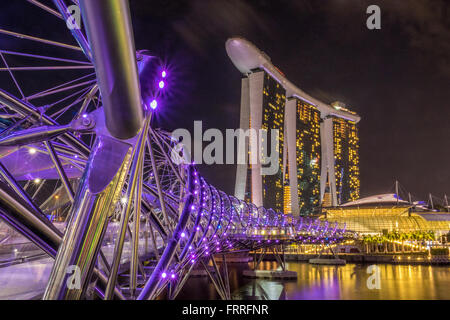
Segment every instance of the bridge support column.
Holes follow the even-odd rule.
[[[201,263],[204,269],[207,273],[213,284],[216,290],[220,296],[222,300],[231,300],[231,295],[227,264],[226,254],[222,254],[222,272],[216,262],[214,256],[211,256],[206,262],[201,259]],[[214,274],[209,270],[208,265],[209,261],[211,261],[214,269]]]
[[[334,265],[344,265],[346,264],[346,260],[342,259],[339,258],[330,246],[327,245],[321,249],[317,258],[311,259],[310,258],[309,263],[313,264]],[[330,251],[332,258],[321,258],[322,254],[325,252]]]
[[[88,165],[77,194],[75,203],[72,209],[71,216],[68,227],[58,251],[44,295],[44,300],[68,299],[72,300],[81,298],[89,284],[94,266],[110,216],[117,202],[120,197],[131,160],[132,146],[108,137],[98,137],[90,157]],[[68,286],[69,270],[78,270],[80,277],[80,286]],[[116,286],[111,286],[111,293]],[[102,170],[96,171],[97,167]]]
[[[297,272],[287,270],[285,260],[284,247],[282,244],[274,246],[263,248],[261,254],[254,250],[254,259],[253,268],[249,270],[244,270],[243,275],[244,277],[253,278],[259,278],[282,279],[297,279]],[[272,255],[278,263],[281,269],[282,270],[259,270],[258,268],[266,255]]]

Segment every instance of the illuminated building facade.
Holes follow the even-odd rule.
[[[359,141],[357,125],[359,118],[355,113],[347,109],[345,105],[341,102],[334,102],[330,105],[337,111],[344,112],[355,117],[345,116],[340,116],[332,113],[322,118],[321,129],[322,156],[321,181],[321,196],[323,200],[325,194],[332,200],[322,206],[337,206],[347,202],[357,200],[360,196],[359,152]]]
[[[320,206],[320,176],[321,172],[320,167],[321,163],[320,116],[320,112],[314,105],[297,98],[292,98],[288,100],[286,108],[287,128],[286,138],[288,142],[288,168],[290,183],[292,210],[293,214],[307,215],[311,214]]]
[[[261,157],[257,157],[258,162],[238,165],[238,170],[236,182],[236,193],[242,199],[250,199],[255,205],[267,207],[282,212],[284,207],[283,151],[284,141],[284,112],[286,99],[285,90],[276,80],[263,70],[255,70],[242,80],[241,117],[241,128],[245,129],[252,128],[258,133],[262,130],[267,130],[267,141],[260,140],[262,145],[255,149],[263,155],[265,151],[266,155],[270,157],[271,151],[275,151],[280,155],[278,158],[278,169],[275,174],[267,175],[261,175]],[[249,160],[251,157],[252,143],[259,143],[250,140],[246,142],[246,148],[249,154]],[[273,128],[278,130],[279,138],[274,140],[271,136]],[[270,146],[272,140],[277,142],[277,146]],[[264,144],[268,150],[262,149]]]
[[[271,175],[262,175],[263,206],[267,208],[272,208],[277,211],[283,212],[284,202],[284,179],[283,174],[284,170],[283,163],[284,131],[284,112],[286,99],[285,90],[279,83],[266,72],[264,72],[263,94],[262,113],[263,116],[261,128],[268,131],[268,141],[276,141],[271,138],[271,129],[276,129],[279,133],[279,138],[275,147],[278,153],[278,173]],[[267,148],[270,150],[276,150],[271,148]]]
[[[286,181],[285,179],[284,192],[284,206],[283,213],[287,214],[291,214],[292,213],[291,194],[290,190],[289,181]]]
[[[336,206],[359,198],[360,189],[359,172],[359,144],[357,127],[360,117],[340,103],[327,104],[309,95],[290,82],[279,69],[274,66],[268,56],[246,40],[241,38],[232,38],[227,41],[226,46],[227,52],[233,63],[245,76],[242,81],[241,114],[240,128],[245,130],[249,128],[260,129],[280,129],[280,143],[277,148],[282,156],[279,160],[279,171],[274,175],[260,177],[261,164],[252,165],[238,164],[236,179],[235,196],[239,199],[249,199],[257,206],[264,206],[296,215],[312,215],[322,206]],[[246,141],[245,147],[250,156],[251,145]],[[251,184],[247,180],[251,175]],[[290,205],[286,205],[289,198]]]
[[[348,202],[342,206],[325,209],[326,215],[319,219],[326,220],[332,224],[336,223],[345,224],[347,229],[362,234],[382,234],[385,232],[395,232],[408,233],[418,231],[433,231],[437,236],[446,235],[450,229],[450,215],[446,212],[429,211],[425,212],[415,211],[413,204],[399,198],[394,194],[382,194],[355,200],[357,201]]]
[[[357,128],[354,122],[339,118],[333,118],[333,125],[334,146],[335,162],[336,188],[336,193],[338,204],[341,204],[359,199],[360,193],[359,164],[359,142]]]

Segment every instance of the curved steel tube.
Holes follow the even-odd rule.
[[[104,0],[100,1],[80,0],[80,6],[92,53],[104,110],[106,125],[111,135],[119,139],[128,139],[136,136],[143,124],[144,119],[136,60],[136,53],[128,0]]]
[[[152,298],[158,287],[161,281],[161,275],[167,268],[173,258],[175,251],[179,244],[182,232],[185,230],[187,220],[192,211],[197,211],[197,214],[200,214],[200,208],[196,208],[192,210],[191,206],[192,206],[194,199],[194,184],[192,180],[193,169],[191,165],[188,167],[187,188],[186,197],[184,207],[179,219],[178,223],[170,239],[169,240],[165,250],[152,274],[137,299],[142,300]]]
[[[62,233],[39,212],[35,210],[22,198],[18,198],[14,191],[0,180],[0,218],[13,228],[39,247],[52,258],[56,257],[57,252],[62,240]],[[93,273],[99,278],[99,288],[98,292],[103,293],[105,291],[107,280],[106,276],[98,269],[94,268]],[[123,300],[125,299],[121,292],[116,287],[114,293],[116,298]]]

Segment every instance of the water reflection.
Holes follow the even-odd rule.
[[[231,265],[229,269],[230,283],[233,299],[263,299],[278,300],[287,299],[291,300],[316,299],[322,300],[347,299],[361,299],[406,300],[450,299],[450,268],[447,266],[401,265],[379,264],[381,280],[381,289],[368,290],[367,279],[371,275],[367,273],[367,265],[348,264],[344,266],[319,266],[306,263],[291,262],[287,264],[287,269],[298,272],[298,279],[291,281],[276,281],[261,279],[256,280],[243,278],[241,274],[246,265]],[[183,299],[220,299],[207,278],[193,278],[188,281],[178,298]],[[264,270],[272,270],[278,267],[276,263],[266,261],[261,264],[260,268]]]

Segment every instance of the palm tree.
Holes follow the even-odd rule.
[[[398,250],[398,246],[397,241],[401,239],[401,237],[398,231],[397,230],[392,233],[393,240],[395,241],[394,244],[394,252],[397,252]]]
[[[375,251],[375,246],[374,248],[375,240],[375,236],[369,235],[368,234],[365,238],[365,243],[367,244],[367,248],[366,252],[369,253],[371,253]]]
[[[396,237],[395,233],[391,232],[387,234],[387,236],[391,243],[393,253],[396,253],[397,252],[396,247],[396,242],[395,244]]]
[[[413,235],[414,237],[415,243],[418,248],[416,249],[419,251],[421,251],[421,245],[420,245],[423,238],[422,232],[418,231],[416,231],[416,233],[415,231]]]
[[[413,247],[411,246],[411,242],[410,240],[414,239],[413,238],[413,234],[410,232],[406,232],[408,233],[405,233],[406,240],[409,240],[409,250],[411,252],[413,251]]]
[[[376,249],[376,253],[379,253],[379,246],[382,242],[382,237],[380,235],[376,235],[375,237]]]
[[[367,255],[369,253],[369,249],[370,237],[369,235],[364,235],[362,240],[364,245],[364,248]]]
[[[384,248],[384,253],[387,254],[388,250],[388,242],[387,233],[386,235],[382,235],[383,246]]]
[[[373,235],[371,241],[372,239],[373,253],[377,253],[378,251],[377,236],[378,235]]]
[[[422,249],[423,242],[424,236],[423,232],[419,232],[421,231],[417,232],[417,240],[419,245],[419,249]]]
[[[404,253],[404,245],[405,235],[404,233],[401,233],[400,232],[399,237],[401,241],[401,252]]]

